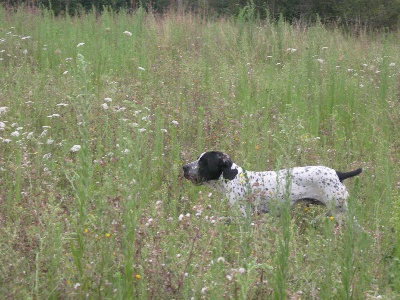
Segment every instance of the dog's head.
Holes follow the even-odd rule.
[[[231,180],[235,178],[239,171],[235,168],[232,168],[233,164],[228,155],[224,153],[217,151],[211,151],[209,152],[205,152],[200,155],[197,160],[187,164],[183,166],[184,177],[189,180],[196,185],[200,185],[206,182],[214,180],[218,180],[221,176],[227,180]]]

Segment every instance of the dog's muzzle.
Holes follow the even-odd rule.
[[[184,177],[189,180],[194,184],[197,185],[201,185],[202,183],[198,176],[198,161],[196,161],[187,164],[183,166]]]

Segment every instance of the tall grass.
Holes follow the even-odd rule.
[[[255,18],[249,7],[238,20],[224,19],[210,20],[190,14],[155,16],[140,10],[133,14],[88,14],[78,18],[55,18],[47,11],[31,12],[21,9],[12,13],[0,9],[0,223],[1,241],[0,294],[5,298],[57,298],[178,299],[197,298],[280,299],[377,298],[380,294],[387,299],[399,298],[399,157],[399,58],[397,33],[353,36],[334,28],[328,30],[319,24],[315,25],[262,22]],[[181,165],[208,149],[223,149],[244,169],[257,170],[322,164],[344,171],[362,166],[365,170],[359,178],[346,181],[350,195],[347,225],[337,229],[322,208],[300,207],[291,212],[285,209],[280,218],[264,215],[236,218],[223,196],[203,187],[194,187],[181,176]],[[230,225],[224,221],[227,216],[234,218]],[[365,231],[355,230],[357,221]]]

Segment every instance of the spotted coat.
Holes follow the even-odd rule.
[[[226,195],[231,207],[238,206],[241,212],[246,215],[249,203],[252,212],[270,212],[272,202],[276,201],[279,211],[279,205],[287,200],[291,208],[300,202],[320,204],[332,209],[338,222],[342,216],[338,216],[346,209],[346,200],[349,195],[341,180],[360,174],[362,170],[358,169],[347,173],[338,172],[333,169],[323,166],[314,166],[298,167],[276,171],[268,171],[258,172],[245,170],[231,161],[228,155],[222,152],[213,151],[202,153],[197,160],[183,166],[184,176],[198,186],[203,184],[211,187]]]

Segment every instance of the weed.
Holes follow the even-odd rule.
[[[56,18],[48,11],[31,12],[23,8],[11,13],[0,8],[0,180],[0,225],[1,241],[0,294],[7,299],[24,298],[121,298],[180,299],[197,298],[281,299],[378,298],[395,299],[399,297],[399,186],[399,54],[396,34],[346,36],[334,27],[328,31],[322,25],[288,24],[283,20],[261,23],[250,4],[240,15],[239,20],[227,19],[209,20],[192,14],[155,16],[142,10],[130,15],[123,12]],[[300,207],[290,212],[285,208],[280,219],[266,214],[239,219],[228,208],[226,199],[202,187],[195,187],[181,177],[181,166],[206,149],[223,150],[247,170],[263,170],[304,165],[327,165],[343,172],[362,166],[364,171],[360,178],[346,182],[351,195],[349,199],[349,218],[345,227],[335,229],[334,221],[324,217],[324,209]],[[354,218],[365,231],[360,233],[353,226]],[[228,216],[233,217],[230,225],[225,221]]]

